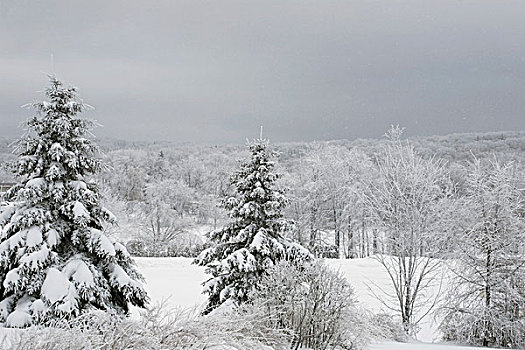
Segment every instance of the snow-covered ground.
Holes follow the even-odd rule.
[[[202,267],[191,264],[192,259],[186,258],[136,258],[137,266],[146,279],[146,286],[153,303],[167,300],[169,307],[199,307],[205,300],[205,296],[201,294],[201,284],[207,277]],[[367,286],[371,280],[383,289],[388,290],[391,286],[387,275],[377,261],[371,258],[340,260],[326,260],[333,268],[342,272],[353,286],[358,299],[362,305],[377,312],[381,309],[381,303],[372,295]],[[470,350],[478,348],[456,346],[430,343],[437,340],[436,326],[428,316],[423,325],[422,329],[418,336],[419,340],[425,342],[399,343],[388,343],[372,344],[371,350]]]
[[[383,296],[381,297],[394,307],[396,301],[387,298],[383,292],[393,294],[393,289],[390,278],[383,267],[378,261],[372,258],[363,258],[359,259],[327,259],[327,263],[335,269],[341,271],[354,288],[359,303],[368,309],[374,312],[379,312],[392,313],[373,295]],[[424,342],[434,342],[439,340],[440,334],[438,331],[438,326],[431,315],[423,318],[419,325],[420,329],[417,335],[417,339]],[[439,291],[439,281],[433,284],[434,289],[428,291],[433,293],[434,297]],[[370,292],[372,288],[374,293]]]
[[[146,287],[152,303],[156,303],[166,301],[169,306],[193,307],[201,304],[207,299],[201,292],[202,289],[200,284],[207,278],[203,268],[192,264],[192,258],[141,258],[137,257],[135,260],[140,271],[146,279]]]
[[[165,302],[167,307],[175,307],[190,308],[202,306],[205,301],[205,297],[201,292],[201,283],[206,280],[207,276],[204,272],[204,268],[192,264],[192,258],[136,258],[136,262],[146,281],[146,288],[151,298],[152,303]],[[363,259],[341,260],[326,260],[329,265],[343,273],[353,286],[358,300],[365,307],[378,312],[381,308],[381,304],[370,292],[367,286],[371,280],[380,287],[387,290],[391,286],[388,277],[378,262],[370,258]],[[371,344],[370,350],[473,350],[481,348],[431,343],[436,339],[436,325],[429,321],[424,326],[419,335],[421,342],[399,343],[391,342]],[[7,349],[2,342],[2,338],[7,337],[17,330],[1,328],[0,333],[0,349]],[[138,316],[138,310],[134,311],[134,316]]]
[[[386,342],[388,343],[376,344],[371,345],[370,350],[477,350],[487,350],[487,348],[471,347],[452,345],[438,344],[418,342],[412,343],[400,343]]]

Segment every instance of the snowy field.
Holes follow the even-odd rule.
[[[175,308],[201,308],[205,301],[205,297],[201,292],[201,284],[207,277],[203,267],[193,265],[191,258],[135,258],[139,269],[146,279],[146,288],[153,304],[163,302],[166,307]],[[381,311],[381,304],[371,293],[367,285],[370,285],[370,279],[373,278],[374,283],[383,289],[388,290],[390,285],[388,277],[378,262],[370,258],[342,260],[327,260],[327,263],[335,269],[341,271],[351,283],[354,288],[357,297],[362,306],[374,311]],[[370,350],[472,350],[481,348],[431,343],[437,340],[438,334],[436,330],[437,326],[428,318],[424,324],[418,336],[418,341],[413,341],[409,343],[399,343],[391,342],[371,344]],[[0,332],[0,338],[8,336],[16,330],[3,328]],[[138,309],[134,309],[133,317],[138,317]],[[7,349],[4,344],[0,344],[0,348]]]
[[[139,269],[146,278],[146,286],[153,303],[162,301],[167,299],[169,307],[200,307],[205,300],[205,296],[201,294],[201,283],[207,278],[203,268],[191,264],[192,259],[186,258],[136,258]],[[327,260],[328,264],[345,275],[354,288],[358,299],[363,306],[375,311],[381,310],[381,304],[371,294],[368,287],[370,279],[387,291],[390,287],[388,277],[377,262],[369,257],[363,259],[341,260]],[[477,349],[479,348],[435,344],[431,343],[438,338],[437,327],[428,316],[417,338],[422,342],[402,343],[389,343],[373,344],[370,350],[454,350]]]
[[[370,350],[477,350],[487,350],[487,348],[472,347],[437,344],[417,342],[415,343],[395,343],[387,342],[389,343],[375,344],[371,345]]]

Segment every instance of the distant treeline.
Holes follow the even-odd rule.
[[[497,156],[499,160],[524,162],[525,156],[525,131],[506,131],[504,132],[470,133],[458,133],[446,135],[422,136],[408,138],[418,153],[425,156],[435,156],[453,162],[461,162],[471,160],[473,156],[480,158]],[[137,150],[148,152],[167,150],[171,153],[191,155],[196,156],[200,154],[231,154],[245,152],[245,144],[236,144],[214,145],[202,143],[159,141],[131,141],[102,138],[97,141],[104,153],[110,157],[112,152],[122,150]],[[362,149],[370,156],[377,152],[385,139],[357,139],[355,140],[344,140],[276,143],[272,145],[281,152],[280,162],[282,163],[299,158],[308,154],[309,150],[324,145],[332,145],[350,148],[358,147]],[[15,159],[12,143],[16,140],[4,137],[0,141],[0,162],[3,166],[0,170],[0,182],[10,182],[15,180],[6,165],[9,161]]]
[[[248,153],[244,144],[219,145],[167,142],[135,142],[99,139],[106,167],[96,178],[102,188],[108,206],[121,222],[114,231],[123,241],[129,241],[135,254],[150,255],[192,255],[203,246],[202,232],[220,227],[227,219],[226,214],[216,206],[222,198],[230,193],[229,177],[239,165],[238,160],[247,158]],[[281,185],[288,188],[289,203],[286,215],[296,222],[295,238],[306,246],[317,249],[319,255],[367,256],[379,248],[374,227],[368,224],[368,218],[355,194],[360,188],[363,178],[374,176],[374,164],[384,149],[387,138],[283,143],[269,144],[280,153],[277,169],[282,174]],[[463,181],[463,166],[474,159],[497,159],[503,162],[513,161],[525,165],[525,132],[458,133],[444,136],[416,137],[408,139],[417,154],[424,158],[432,157],[445,161],[452,177],[460,185]],[[8,139],[0,139],[0,182],[15,182],[7,164],[15,158]]]

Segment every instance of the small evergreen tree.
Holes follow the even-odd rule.
[[[88,181],[87,177],[99,171],[102,165],[97,156],[98,148],[86,136],[94,125],[93,121],[75,117],[85,108],[74,87],[66,87],[52,75],[51,82],[45,93],[49,100],[32,104],[38,113],[27,122],[28,132],[18,143],[18,161],[15,172],[20,182],[8,191],[7,196],[10,203],[4,207],[0,216],[1,229],[0,242],[0,319],[6,327],[23,327],[33,324],[40,324],[59,319],[70,319],[88,310],[95,309],[112,311],[122,314],[128,313],[129,303],[141,307],[147,303],[148,297],[140,282],[142,278],[135,268],[132,260],[123,246],[110,240],[103,232],[105,223],[113,223],[115,219],[111,213],[100,205],[98,188],[94,182]]]
[[[209,296],[207,307],[203,313],[208,313],[229,299],[237,304],[248,301],[262,276],[280,260],[286,259],[300,264],[302,260],[310,260],[311,255],[305,248],[285,238],[287,232],[292,228],[292,224],[283,217],[282,211],[288,201],[283,192],[274,188],[279,175],[273,172],[274,162],[270,159],[277,154],[267,151],[268,141],[259,138],[249,145],[251,156],[250,161],[242,164],[240,169],[231,177],[231,183],[236,192],[236,196],[224,198],[221,206],[228,210],[231,222],[223,228],[210,233],[209,238],[214,246],[202,252],[196,260],[197,264],[207,267],[206,272],[213,276],[203,284],[205,291]]]

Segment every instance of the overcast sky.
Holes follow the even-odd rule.
[[[42,73],[55,71],[58,77],[79,87],[82,99],[97,108],[85,114],[105,125],[94,133],[100,136],[132,140],[162,140],[241,143],[258,135],[260,125],[264,125],[265,135],[273,141],[319,140],[381,136],[391,123],[406,126],[408,135],[425,135],[475,131],[525,130],[525,0],[445,0],[381,1],[361,0],[339,1],[277,0],[237,1],[223,0],[115,1],[111,0],[65,1],[0,0],[0,136],[18,136],[22,131],[16,127],[33,113],[19,106],[43,97],[39,92],[47,85],[47,77]],[[55,56],[53,69],[50,54]]]

